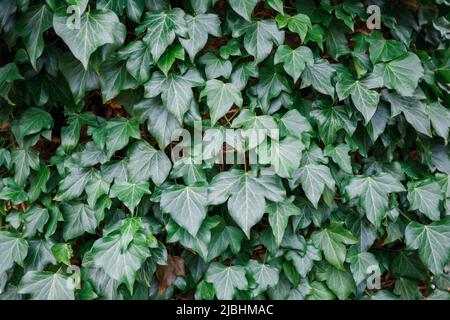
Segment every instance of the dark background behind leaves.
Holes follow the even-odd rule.
[[[448,139],[450,124],[450,29],[448,0],[411,1],[215,0],[168,1],[160,0],[1,0],[0,11],[0,299],[450,299],[450,165]],[[178,142],[171,140],[171,133],[183,127],[193,133],[193,121],[202,121],[204,128],[280,129],[280,139],[267,135],[266,141],[279,146],[282,155],[273,175],[262,175],[265,165],[248,165],[249,145],[245,148],[246,162],[241,165],[216,164],[214,159],[224,148],[213,132],[206,132],[204,163],[196,164],[192,155],[173,164],[169,155]],[[371,30],[366,26],[368,5],[378,5],[381,10],[381,30]],[[380,275],[380,288],[367,287],[378,271]]]

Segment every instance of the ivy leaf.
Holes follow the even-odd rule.
[[[395,89],[400,94],[404,96],[412,96],[417,87],[419,80],[424,76],[424,70],[420,60],[414,53],[408,53],[401,57],[387,63],[380,63],[374,66],[374,74],[382,78],[385,86],[390,89]]]
[[[101,213],[97,210],[92,209],[91,207],[85,204],[81,203],[76,204],[66,203],[62,203],[62,211],[64,219],[63,236],[66,241],[76,238],[82,235],[86,232],[92,234],[94,234],[97,227],[99,223],[102,219],[100,215]]]
[[[125,30],[125,26],[121,24],[117,16],[114,12],[107,10],[94,10],[90,12],[82,14],[79,20],[79,26],[77,22],[71,23],[70,18],[62,8],[54,14],[53,21],[53,27],[57,35],[63,39],[70,49],[73,54],[83,65],[85,70],[87,70],[90,57],[96,49],[106,44],[115,44],[119,38],[124,38]]]
[[[398,115],[402,112],[406,119],[414,128],[417,131],[431,137],[431,129],[430,120],[426,112],[425,107],[423,103],[413,98],[400,96],[392,94],[390,94],[387,90],[383,90],[382,94],[383,98],[391,104],[391,114],[393,117]]]
[[[344,266],[343,264],[346,258],[346,252],[347,252],[345,244],[349,245],[357,243],[357,239],[347,230],[341,225],[337,223],[331,223],[330,226],[319,231],[315,231],[311,236],[313,242],[324,254],[326,259],[329,263],[335,267],[340,270],[344,270]]]
[[[15,262],[16,263],[23,266],[23,263],[27,255],[29,246],[26,240],[12,233],[5,231],[0,231],[0,276],[13,267]]]
[[[305,41],[306,36],[309,30],[312,29],[311,19],[305,14],[300,13],[293,16],[285,15],[280,14],[276,16],[276,20],[279,26],[284,28],[286,25],[291,32],[298,33],[302,41]]]
[[[208,198],[210,204],[219,204],[225,202],[229,197],[228,204],[228,208],[231,216],[249,238],[250,236],[250,228],[259,222],[264,214],[265,206],[264,190],[261,184],[253,174],[237,170],[232,170],[229,172],[224,172],[214,177],[210,185]]]
[[[39,157],[36,151],[32,149],[28,148],[17,148],[12,151],[11,154],[12,163],[14,164],[15,174],[15,181],[20,187],[24,184],[26,180],[29,176],[31,169],[37,170],[39,167]]]
[[[34,205],[26,211],[24,215],[25,232],[25,236],[28,238],[35,236],[37,232],[44,233],[44,228],[49,218],[49,214],[47,209]]]
[[[211,240],[209,243],[207,260],[210,261],[216,258],[224,253],[228,248],[234,253],[238,253],[241,247],[241,245],[244,235],[241,230],[233,226],[224,226],[222,225],[212,230],[214,230],[211,235]]]
[[[28,200],[28,194],[24,191],[22,187],[19,186],[15,183],[11,183],[7,186],[3,187],[0,191],[0,199],[3,200],[7,200],[12,201],[12,205],[17,205],[23,203]]]
[[[148,258],[150,254],[149,248],[141,234],[135,236],[126,249],[122,249],[122,236],[116,233],[116,234],[106,236],[96,241],[92,248],[92,252],[95,265],[105,271],[108,276],[115,280],[125,284],[130,292],[132,293],[137,271],[141,268],[146,258]],[[114,264],[110,262],[114,260]]]
[[[147,128],[153,137],[156,139],[161,150],[163,150],[171,143],[173,133],[180,129],[181,127],[178,121],[163,105],[159,99],[145,99],[133,106],[133,111],[140,120],[141,121],[147,121]]]
[[[188,39],[179,38],[181,44],[184,48],[190,57],[191,61],[194,61],[196,54],[206,45],[208,38],[208,33],[216,37],[220,37],[221,35],[220,21],[218,16],[215,14],[199,14],[195,16],[187,15],[185,17],[189,35]]]
[[[10,104],[14,104],[13,103],[9,98],[9,93],[13,85],[14,81],[24,79],[20,73],[19,69],[15,63],[10,63],[5,65],[0,68],[0,96],[7,100]]]
[[[126,65],[122,61],[118,61],[111,59],[103,63],[100,70],[100,83],[102,91],[103,101],[106,102],[114,98],[123,90],[131,89],[136,87],[136,82],[134,78],[129,74]]]
[[[158,151],[145,142],[136,142],[129,151],[128,171],[130,175],[130,181],[134,182],[147,181],[150,177],[156,185],[160,185],[165,181],[168,176],[172,166],[170,160],[163,151]]]
[[[307,65],[302,75],[302,82],[301,87],[302,89],[312,85],[314,89],[323,94],[328,95],[334,97],[334,87],[331,82],[332,77],[335,71],[331,66],[326,60],[320,60],[309,66]]]
[[[166,50],[160,58],[157,63],[157,65],[162,72],[167,76],[169,71],[174,63],[176,59],[184,61],[184,55],[185,57],[184,49],[179,45],[172,45]]]
[[[271,202],[267,204],[266,210],[269,216],[269,222],[272,229],[272,232],[275,238],[277,245],[280,245],[283,239],[284,233],[288,225],[288,221],[290,216],[296,216],[300,215],[301,211],[296,205],[291,202],[295,199],[291,198],[281,202]]]
[[[252,276],[254,280],[257,284],[257,288],[254,290],[255,294],[260,294],[266,291],[270,287],[274,287],[279,281],[279,276],[280,270],[269,265],[270,264],[258,263],[256,260],[250,259],[246,267],[249,272]]]
[[[109,158],[117,151],[122,149],[128,144],[131,137],[137,139],[141,139],[139,128],[139,123],[135,120],[130,120],[123,118],[116,118],[107,122],[105,127],[106,133],[106,147]]]
[[[72,279],[67,276],[60,273],[30,271],[25,274],[20,283],[18,293],[23,294],[29,294],[33,300],[75,300],[73,279]]]
[[[185,113],[189,110],[193,95],[192,88],[203,83],[196,81],[191,81],[189,77],[190,74],[181,75],[175,74],[170,74],[166,78],[161,72],[154,72],[149,81],[145,85],[145,98],[152,98],[162,94],[162,98],[164,105],[169,111],[172,114],[177,118],[180,124],[181,124]]]
[[[315,261],[319,261],[323,259],[322,258],[319,250],[314,246],[309,239],[306,243],[305,249],[303,252],[291,250],[286,253],[285,257],[288,261],[292,261],[293,266],[294,265],[295,269],[301,277],[305,277],[310,272],[314,265]]]
[[[301,141],[297,138],[292,137],[288,136],[281,141],[272,141],[271,150],[271,162],[277,175],[283,178],[290,178],[293,174],[296,169],[300,166],[301,154],[305,147]]]
[[[154,62],[151,53],[151,49],[145,42],[141,41],[130,42],[127,46],[118,51],[118,58],[122,59],[126,59],[126,69],[136,81],[140,84],[144,83],[149,80],[150,76],[150,69]]]
[[[245,276],[245,271],[244,267],[238,266],[231,266],[227,267],[219,263],[213,262],[209,267],[206,273],[206,281],[213,284],[216,295],[218,299],[223,300],[231,300],[235,295],[237,290],[245,290],[248,286],[248,282]]]
[[[61,71],[68,83],[74,99],[75,103],[77,103],[84,98],[86,92],[100,88],[100,81],[97,73],[90,67],[85,69],[83,65],[76,59],[70,54],[64,54],[59,61],[59,66]]]
[[[221,118],[226,114],[233,104],[235,104],[241,108],[243,102],[241,94],[239,90],[231,83],[223,83],[222,81],[213,79],[206,82],[205,89],[201,92],[200,97],[207,96],[207,103],[210,109],[211,118],[212,126]]]
[[[206,206],[208,190],[205,185],[200,183],[192,186],[180,186],[182,185],[173,186],[163,191],[161,197],[161,207],[163,211],[170,213],[171,217],[181,226],[187,230],[191,235],[195,237],[202,223],[206,216],[207,210]]]
[[[374,88],[379,87],[379,83],[375,82],[370,79],[362,80],[354,80],[352,76],[347,72],[341,74],[340,80],[336,83],[336,91],[340,100],[347,98],[350,94],[353,103],[359,112],[360,111],[363,116],[365,120],[365,125],[369,122],[375,113],[379,104],[380,94],[374,90],[369,90]]]
[[[133,183],[122,181],[118,181],[116,180],[110,191],[110,197],[117,198],[124,203],[131,212],[135,212],[134,211],[136,207],[139,203],[144,195],[145,194],[152,194],[149,190],[149,183],[145,181],[141,181]]]
[[[326,282],[329,289],[341,300],[346,300],[351,294],[355,290],[356,286],[353,280],[352,275],[348,270],[341,270],[329,265],[328,265],[325,272]]]
[[[326,156],[331,157],[336,164],[338,164],[341,169],[345,172],[349,174],[352,174],[351,158],[348,153],[350,152],[350,149],[348,145],[341,143],[336,146],[330,145],[329,145],[325,148],[324,153]]]
[[[406,53],[406,49],[403,43],[399,41],[390,39],[386,41],[380,34],[376,34],[381,36],[368,38],[367,40],[369,43],[370,58],[372,63],[375,64],[379,62],[387,62],[398,58]]]
[[[431,179],[426,179],[420,181],[408,183],[408,193],[407,197],[410,204],[410,210],[418,210],[426,215],[430,220],[436,221],[440,219],[440,212],[439,205],[441,198],[441,189],[438,183]]]
[[[450,111],[446,108],[439,102],[435,102],[427,105],[425,110],[429,117],[431,121],[433,127],[437,135],[438,135],[444,139],[446,143],[449,135],[450,121]]]
[[[52,27],[53,23],[53,16],[49,6],[45,5],[35,7],[27,12],[20,20],[17,27],[19,35],[22,37],[30,59],[31,64],[34,69],[38,69],[36,63],[38,58],[42,55],[44,47],[43,33]]]
[[[364,210],[369,221],[378,227],[385,216],[388,209],[389,200],[388,198],[388,194],[394,192],[399,192],[406,191],[402,184],[389,173],[381,173],[373,176],[358,176],[352,177],[349,184],[345,187],[345,191],[351,199],[355,198],[359,198],[360,204]]]
[[[293,78],[294,82],[296,82],[305,68],[314,64],[314,60],[312,52],[309,48],[305,46],[301,46],[293,50],[289,46],[285,45],[281,45],[277,49],[274,60],[275,63],[283,63],[284,70]]]
[[[41,131],[51,129],[53,125],[53,120],[50,114],[41,109],[35,107],[31,107],[26,110],[22,115],[19,121],[18,128],[20,137],[23,137],[41,132]]]
[[[284,40],[284,32],[280,31],[272,20],[259,20],[252,23],[246,27],[245,32],[246,34],[244,38],[244,46],[248,53],[255,57],[256,62],[258,63],[264,60],[269,55],[272,50],[273,44],[278,45],[283,44]]]
[[[251,20],[252,13],[256,5],[259,1],[260,0],[247,0],[249,1],[241,0],[230,0],[229,2],[232,9],[242,17],[248,21],[252,21]]]
[[[292,178],[291,186],[297,186],[300,182],[305,192],[307,197],[316,209],[321,196],[325,189],[325,186],[330,189],[334,189],[335,182],[328,167],[324,165],[316,164],[309,164],[301,167],[294,172]]]
[[[280,120],[280,122],[282,125],[282,130],[285,129],[288,134],[296,137],[301,138],[304,132],[308,132],[312,130],[311,124],[309,122],[305,117],[301,115],[299,111],[294,109],[287,112],[283,116]]]
[[[208,52],[200,58],[199,62],[205,65],[205,72],[207,79],[213,79],[221,77],[228,79],[230,76],[233,68],[232,63],[228,60],[223,59],[218,57],[214,54],[210,52]]]
[[[143,39],[151,50],[152,56],[154,61],[158,61],[168,46],[174,42],[176,35],[182,36],[183,37],[187,35],[187,30],[186,23],[184,18],[185,14],[180,8],[174,8],[170,10],[161,12],[146,12],[142,23],[136,30],[139,34],[147,30],[145,37]]]
[[[369,269],[379,267],[378,261],[372,253],[366,252],[361,252],[353,255],[349,255],[348,260],[350,263],[350,269],[354,279],[357,286],[366,279],[370,274],[370,270],[377,270],[375,269]]]
[[[449,219],[439,220],[428,225],[423,225],[414,221],[408,225],[405,231],[406,245],[412,249],[418,249],[420,258],[433,274],[438,275],[442,273],[445,266],[450,261],[450,223]]]

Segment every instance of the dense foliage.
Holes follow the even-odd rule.
[[[446,0],[345,1],[331,0],[118,0],[0,0],[0,299],[439,299],[450,299],[450,163],[448,142],[450,123],[450,2]],[[266,129],[268,133],[243,145],[225,145],[217,136],[227,129]],[[249,163],[250,152],[262,143],[280,148],[280,158],[269,175],[267,162]],[[172,134],[183,128],[193,133],[196,122],[202,122],[204,139],[190,145],[187,140],[174,141]],[[371,28],[369,5],[377,5],[381,13],[381,28]],[[240,153],[241,164],[218,163],[218,155]],[[171,151],[183,145],[186,156],[175,161]],[[203,146],[201,161],[194,157],[197,147]]]

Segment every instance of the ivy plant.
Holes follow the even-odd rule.
[[[450,299],[450,148],[448,144],[450,125],[450,1],[446,0],[370,1],[342,0],[129,0],[1,0],[0,9],[0,299],[252,299],[313,300],[336,299]]]

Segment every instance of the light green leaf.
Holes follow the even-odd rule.
[[[23,263],[27,255],[28,251],[28,244],[26,240],[12,233],[4,231],[0,231],[0,276],[13,267],[15,262],[16,263],[23,266]]]
[[[309,48],[305,46],[301,46],[293,50],[289,46],[285,45],[280,45],[275,53],[274,62],[277,63],[283,63],[284,70],[293,78],[294,82],[296,82],[305,68],[314,64],[314,58],[312,52]]]
[[[329,263],[340,270],[344,270],[344,265],[347,250],[345,244],[349,245],[357,243],[357,239],[347,230],[341,225],[337,223],[331,223],[330,226],[319,231],[315,231],[311,236],[313,243],[323,252],[326,259]]]
[[[231,300],[235,295],[237,290],[245,290],[248,286],[248,282],[245,276],[245,271],[244,267],[238,266],[231,266],[227,267],[219,263],[213,262],[209,267],[206,273],[206,281],[213,284],[216,295],[219,300]]]
[[[73,54],[83,65],[85,70],[87,70],[90,57],[96,49],[106,44],[116,44],[118,39],[123,39],[125,32],[125,26],[121,24],[117,16],[114,12],[107,10],[95,10],[82,14],[79,20],[79,25],[68,16],[65,9],[61,9],[54,14],[53,21],[53,27],[57,35],[63,39],[70,49]]]
[[[197,233],[202,223],[206,216],[207,210],[206,201],[207,203],[208,188],[202,183],[191,186],[183,186],[179,185],[173,186],[168,189],[163,190],[161,197],[161,207],[163,211],[170,213],[171,217],[181,226],[187,230],[192,236],[196,236]]]
[[[295,198],[291,198],[281,202],[271,202],[267,204],[266,210],[269,216],[269,223],[272,229],[272,232],[275,238],[277,245],[280,245],[283,239],[284,233],[288,225],[289,217],[294,216],[300,215],[301,211],[296,205],[292,203]]]
[[[330,145],[329,145],[325,148],[324,153],[327,157],[331,157],[332,160],[345,172],[350,174],[352,173],[351,158],[349,155],[350,149],[348,145],[343,143],[341,143],[336,146]]]
[[[134,212],[135,208],[139,203],[144,195],[145,194],[152,194],[149,190],[149,182],[141,181],[133,183],[122,181],[118,181],[116,180],[110,191],[110,197],[117,198],[124,203],[131,212]]]
[[[191,60],[194,61],[196,54],[206,45],[208,38],[208,33],[216,37],[221,37],[220,18],[215,14],[201,14],[194,16],[188,15],[187,14],[185,18],[189,34],[189,38],[187,39],[180,38],[179,40],[181,44],[187,52]]]
[[[241,107],[243,102],[241,94],[239,90],[231,83],[223,83],[222,81],[213,79],[206,82],[205,89],[201,92],[200,97],[207,96],[207,103],[210,110],[212,126],[221,118],[226,114],[233,104],[235,104],[239,107]]]
[[[382,78],[385,86],[390,89],[395,89],[400,94],[404,96],[412,96],[418,85],[419,80],[424,76],[424,70],[420,60],[414,53],[409,53],[388,63],[380,63],[374,66],[374,74]]]
[[[312,204],[317,208],[317,206],[321,196],[325,189],[325,186],[331,190],[333,190],[335,186],[335,182],[328,167],[324,165],[316,164],[310,164],[302,166],[293,173],[292,178],[291,184],[296,187],[300,182],[307,197]]]
[[[75,285],[74,280],[65,275],[60,273],[30,271],[23,276],[20,283],[18,292],[21,294],[29,294],[33,300],[75,300],[74,289]]]
[[[184,18],[185,14],[184,11],[179,8],[173,8],[173,9],[161,12],[147,12],[145,13],[142,24],[135,30],[140,34],[146,30],[148,31],[143,39],[148,45],[151,51],[154,61],[158,61],[168,46],[174,42],[176,35],[183,36],[183,37],[187,35],[187,26]]]
[[[405,237],[407,246],[412,249],[418,249],[420,258],[433,274],[438,275],[442,273],[444,268],[450,260],[450,222],[449,218],[444,220],[436,221],[426,226],[414,221],[408,225],[405,231]]]
[[[306,67],[304,72],[302,74],[302,79],[301,88],[305,88],[312,85],[312,87],[320,93],[334,97],[334,87],[331,82],[333,75],[335,71],[331,66],[326,60],[319,60],[312,65]]]
[[[401,183],[389,173],[381,173],[373,176],[356,176],[351,179],[349,184],[345,187],[345,191],[351,199],[355,198],[359,198],[359,202],[362,208],[363,208],[368,219],[371,223],[378,227],[385,216],[387,212],[389,203],[388,194],[394,192],[401,192],[406,190]]]
[[[252,13],[256,5],[260,0],[230,0],[229,2],[232,9],[242,17],[248,21],[251,21]]]
[[[132,182],[147,181],[150,177],[156,185],[161,185],[167,178],[171,169],[172,165],[170,160],[163,151],[157,150],[152,147],[148,143],[139,141],[132,146],[129,151],[129,156],[128,169],[130,181]]]

